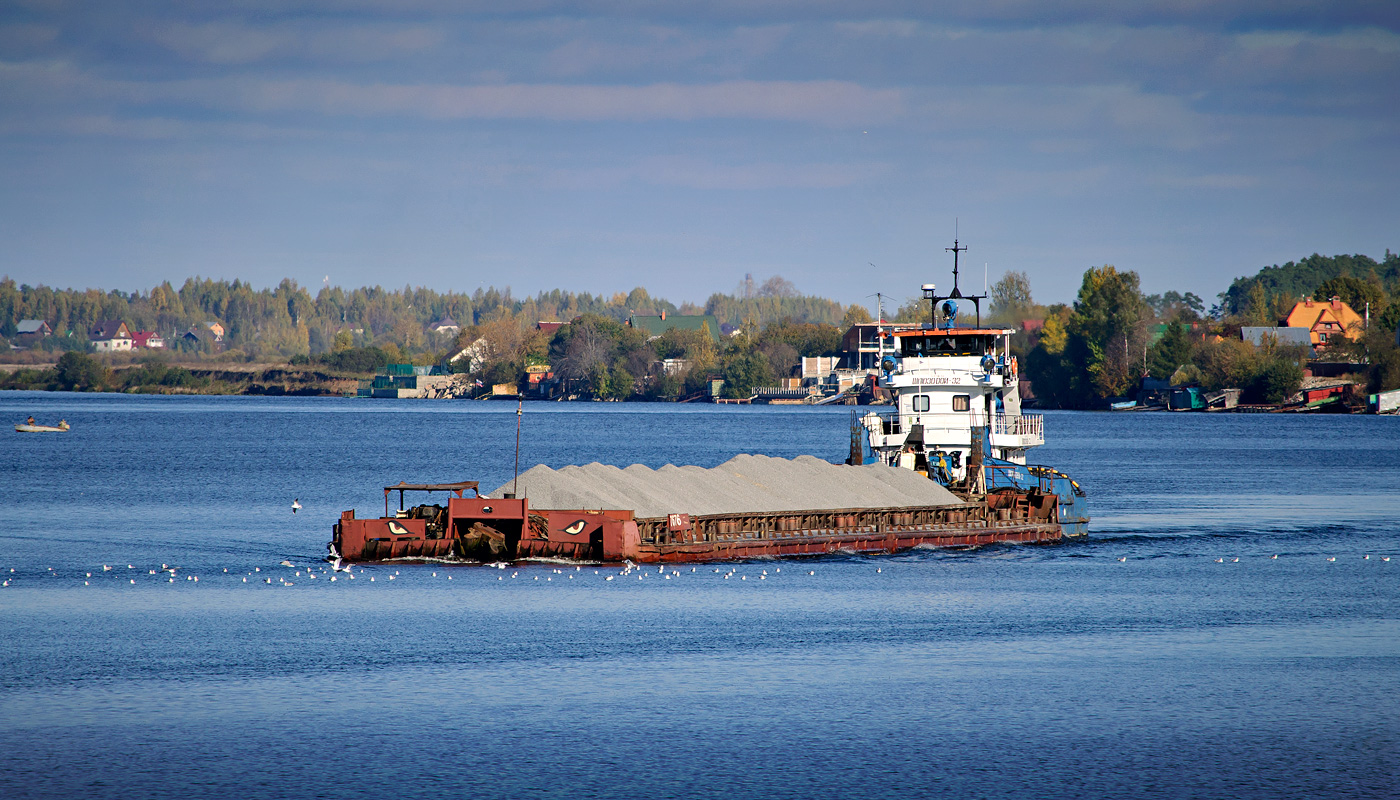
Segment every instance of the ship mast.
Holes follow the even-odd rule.
[[[959,298],[962,296],[958,287],[959,270],[958,261],[958,256],[959,252],[965,252],[968,248],[964,246],[959,247],[958,239],[955,236],[955,245],[951,248],[945,248],[945,251],[951,251],[954,255],[954,265],[953,269],[954,281],[954,286],[950,294],[951,298]]]
[[[962,295],[959,286],[959,253],[967,251],[968,247],[960,245],[959,240],[955,237],[954,247],[944,249],[954,254],[954,265],[953,269],[954,283],[953,287],[947,296],[937,296],[933,293],[931,285],[926,285],[925,297],[931,301],[931,318],[935,326],[937,325],[937,305],[939,301],[964,299],[973,301],[976,315],[977,327],[981,328],[980,315],[980,301],[987,298],[987,295]]]

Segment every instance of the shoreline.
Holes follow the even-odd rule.
[[[363,376],[356,374],[349,375],[322,368],[269,362],[240,364],[172,361],[160,363],[165,370],[184,370],[195,385],[163,385],[156,383],[120,388],[87,389],[94,393],[129,394],[150,394],[306,396],[342,396],[354,392]],[[0,363],[0,385],[6,384],[17,373],[27,370],[43,373],[54,369],[57,364],[22,364]],[[68,391],[45,382],[36,382],[29,385],[4,386],[4,390]],[[144,368],[142,362],[110,367],[114,377],[120,380],[124,374]]]

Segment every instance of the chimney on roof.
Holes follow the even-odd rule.
[[[1330,299],[1331,304],[1334,310],[1340,310],[1341,306],[1341,300],[1339,296],[1334,295]]]
[[[1311,308],[1313,304],[1312,298],[1305,298],[1305,307]]]

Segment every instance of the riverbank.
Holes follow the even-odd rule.
[[[295,366],[284,363],[220,363],[171,361],[154,363],[135,363],[88,370],[80,375],[68,374],[61,363],[41,364],[0,364],[0,389],[52,391],[82,390],[87,391],[150,394],[335,396],[353,394],[362,376],[313,366]]]

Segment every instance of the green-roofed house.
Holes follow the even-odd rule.
[[[628,325],[646,332],[649,340],[657,338],[670,329],[691,330],[697,331],[707,329],[712,339],[717,343],[721,335],[719,322],[714,315],[668,315],[663,311],[659,316],[641,315],[631,315],[628,320]]]

